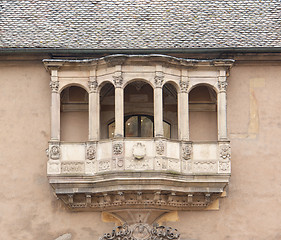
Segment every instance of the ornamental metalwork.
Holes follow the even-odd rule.
[[[52,92],[58,92],[59,86],[59,81],[50,81],[50,85],[49,83],[51,90],[52,88]]]
[[[119,226],[113,229],[112,233],[107,233],[102,237],[98,240],[176,240],[180,238],[180,233],[176,230],[178,229],[172,229],[171,227],[161,226],[157,225],[159,224],[154,224],[153,226],[146,224],[140,223],[139,223],[132,225],[128,226],[127,224],[122,225],[124,226]]]

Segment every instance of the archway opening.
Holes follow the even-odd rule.
[[[216,141],[218,137],[217,122],[217,95],[215,91],[211,87],[204,85],[199,85],[190,91],[189,96],[189,119],[190,141]]]
[[[152,138],[154,133],[154,122],[153,117],[154,113],[153,98],[153,88],[147,83],[143,81],[134,81],[126,86],[124,90],[124,137],[139,137]]]
[[[178,100],[177,91],[175,87],[170,83],[166,83],[163,87],[163,92],[162,97],[163,95],[163,120],[164,118],[163,124],[164,136],[165,138],[178,139]]]
[[[76,86],[71,86],[66,88],[61,92],[60,96],[61,100],[60,111],[60,125],[61,133],[60,131],[61,141],[74,142],[84,142],[88,140],[88,118],[89,114],[88,99],[88,94],[86,90],[80,87]]]
[[[113,84],[108,82],[100,89],[100,138],[103,139],[112,138],[114,137],[115,127],[115,121],[114,123],[115,115],[115,89]]]

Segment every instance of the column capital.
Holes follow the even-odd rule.
[[[98,83],[96,77],[90,77],[90,80],[88,82],[88,86],[90,90],[90,93],[92,93],[96,92],[98,87]]]
[[[183,93],[187,93],[187,92],[189,85],[189,81],[185,81],[181,79],[180,82],[180,91]]]
[[[113,80],[116,88],[121,88],[123,83],[123,79],[122,72],[120,72],[114,75],[113,76]]]
[[[53,79],[53,77],[49,84],[50,87],[53,93],[58,93],[59,85],[59,81],[57,79]]]
[[[154,79],[156,87],[157,88],[161,88],[164,81],[164,76],[163,72],[159,71],[157,71],[156,70]]]
[[[227,86],[228,85],[227,81],[218,81],[218,87],[220,92],[226,92]]]

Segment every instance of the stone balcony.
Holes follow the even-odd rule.
[[[173,210],[199,210],[204,209],[221,196],[229,182],[230,174],[230,146],[228,141],[204,142],[189,142],[161,139],[126,138],[80,143],[49,142],[48,156],[49,158],[47,171],[50,184],[54,189],[56,194],[69,208],[74,210],[113,211],[123,209],[156,209],[168,211]]]

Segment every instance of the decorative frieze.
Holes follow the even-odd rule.
[[[78,162],[74,161],[68,162],[68,161],[66,162],[61,162],[61,173],[68,174],[72,174],[83,173],[85,172],[84,168],[85,166],[84,162]]]
[[[231,148],[229,143],[223,143],[225,144],[221,144],[219,145],[220,151],[220,153],[219,154],[221,159],[226,160],[230,160],[231,158]]]
[[[217,173],[217,166],[216,162],[212,161],[197,161],[193,163],[193,171],[197,173],[199,172],[202,173],[208,172]]]
[[[180,238],[180,233],[176,230],[178,229],[172,229],[171,227],[161,226],[157,225],[159,224],[154,224],[153,226],[146,224],[140,223],[136,223],[138,224],[130,225],[124,224],[123,226],[119,226],[113,229],[112,233],[107,233],[102,237],[98,240],[129,240],[127,239],[134,240],[159,240],[157,239],[166,240],[176,240]]]

